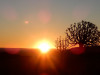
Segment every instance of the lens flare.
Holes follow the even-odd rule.
[[[46,24],[50,21],[51,17],[51,13],[50,12],[46,10],[43,10],[39,12],[38,15],[39,20],[44,24]]]
[[[25,21],[25,24],[29,24],[29,21]]]

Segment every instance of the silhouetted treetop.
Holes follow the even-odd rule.
[[[84,21],[82,20],[81,22],[77,23],[71,24],[69,28],[66,29],[66,39],[68,39],[68,43],[71,44],[75,44],[73,45],[78,44],[81,46],[96,46],[100,44],[100,33],[96,25],[90,22]]]

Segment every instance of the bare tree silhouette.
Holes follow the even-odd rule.
[[[86,46],[84,47],[91,46],[96,46],[100,44],[100,32],[98,30],[97,26],[94,24],[90,22],[84,21],[82,20],[81,22],[77,23],[71,24],[69,28],[66,29],[66,38],[68,39],[68,43],[74,45],[79,44],[79,46],[83,47]]]

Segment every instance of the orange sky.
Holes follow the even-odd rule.
[[[6,48],[7,47],[27,48],[34,48],[37,43],[43,41],[41,40],[45,40],[50,41],[48,42],[54,46],[51,47],[55,46],[55,42],[56,38],[60,36],[60,34],[63,38],[65,35],[65,31],[67,27],[68,27],[75,22],[79,22],[82,20],[90,21],[91,22],[97,25],[99,28],[100,29],[99,23],[100,17],[100,0],[80,0],[81,1],[77,0],[18,0],[14,1],[10,0],[1,0],[0,3],[0,47]]]

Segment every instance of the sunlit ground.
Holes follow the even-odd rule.
[[[48,40],[41,40],[39,41],[38,41],[34,47],[38,50],[40,50],[40,54],[38,56],[36,60],[35,58],[35,62],[38,63],[39,61],[38,67],[39,65],[39,71],[43,71],[43,73],[39,75],[48,75],[48,73],[44,73],[47,72],[48,67],[49,68],[53,70],[55,72],[56,72],[56,68],[54,63],[53,63],[52,59],[56,61],[56,57],[51,56],[51,50],[55,49],[55,46],[52,44],[53,43]]]

